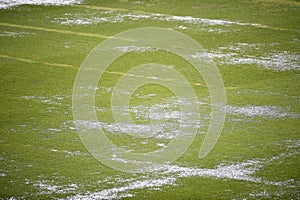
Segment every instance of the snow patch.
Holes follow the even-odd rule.
[[[266,165],[292,155],[299,154],[298,147],[299,149],[300,144],[299,140],[287,140],[285,142],[287,146],[286,151],[279,154],[271,158],[262,158],[252,159],[241,162],[236,162],[232,163],[228,162],[221,163],[212,168],[185,167],[173,164],[166,164],[162,165],[158,164],[152,166],[155,171],[151,173],[141,174],[133,174],[132,177],[126,178],[122,178],[119,174],[101,179],[92,184],[97,188],[101,188],[105,187],[105,189],[93,191],[83,192],[82,188],[86,188],[86,186],[73,183],[59,185],[57,180],[43,180],[33,182],[33,185],[39,189],[41,194],[69,194],[70,196],[63,199],[76,200],[109,199],[119,199],[129,197],[134,197],[138,191],[145,189],[148,190],[160,190],[165,186],[177,186],[176,181],[181,178],[199,177],[206,178],[227,179],[250,182],[261,184],[278,186],[283,187],[294,187],[298,184],[294,179],[279,182],[266,180],[260,177],[256,176],[256,172],[262,169]],[[265,197],[269,195],[266,191],[251,192],[249,197]],[[26,184],[31,184],[30,180],[26,180]],[[102,174],[99,172],[93,172],[96,174]]]
[[[290,117],[291,118],[300,118],[300,115],[296,113],[294,113],[284,112],[284,109],[281,108],[276,106],[255,106],[251,105],[245,106],[233,106],[227,105],[226,108],[227,113],[235,115],[242,115],[250,117],[257,116],[267,117],[276,118]]]
[[[40,180],[42,181],[38,181],[32,184],[34,185],[34,186],[40,189],[40,194],[66,194],[77,190],[79,187],[77,184],[71,183],[67,185],[55,185],[55,181],[45,180]]]
[[[84,195],[76,195],[67,199],[79,199],[83,200],[100,199],[118,199],[128,197],[132,197],[135,195],[127,192],[138,189],[147,189],[145,188],[152,189],[156,189],[165,185],[175,185],[175,183],[176,179],[174,178],[168,177],[170,178],[159,179],[139,180],[131,182],[127,185],[110,189],[103,190],[100,192]]]
[[[229,164],[222,163],[216,166],[214,169],[204,168],[203,169],[195,167],[183,167],[176,165],[155,165],[155,172],[151,174],[142,175],[138,178],[126,179],[122,179],[118,178],[114,181],[110,179],[108,180],[104,180],[104,182],[109,182],[113,184],[115,182],[122,183],[126,183],[122,186],[116,187],[110,189],[106,189],[99,192],[89,192],[86,194],[77,194],[66,199],[73,199],[71,200],[80,199],[119,199],[125,197],[135,197],[135,190],[140,189],[146,189],[159,190],[163,186],[176,186],[176,181],[180,178],[197,177],[212,178],[229,179],[259,183],[269,185],[286,186],[290,186],[295,183],[290,180],[279,182],[267,181],[255,176],[255,173],[262,168],[264,164],[272,161],[265,159],[255,159],[249,160],[239,163],[235,163]],[[251,194],[259,196],[262,194]]]
[[[68,155],[66,156],[85,156],[90,155],[90,154],[82,152],[78,150],[74,151],[69,151],[65,150],[64,152]]]
[[[151,47],[146,47],[130,46],[119,46],[121,47],[116,47],[112,49],[122,52],[143,52],[155,51],[159,50]]]
[[[257,26],[261,27],[264,25],[253,23],[248,23],[244,22],[232,21],[224,19],[214,19],[200,18],[189,16],[178,16],[174,15],[172,16],[163,14],[155,13],[133,13],[129,12],[125,13],[118,13],[111,12],[107,13],[101,13],[104,14],[108,14],[102,17],[96,16],[93,14],[77,14],[67,13],[64,15],[68,17],[59,17],[55,18],[53,22],[68,25],[77,25],[96,24],[105,22],[112,23],[119,23],[130,20],[133,21],[142,20],[163,21],[168,22],[188,24],[206,26],[230,26],[234,25],[245,26]],[[185,29],[188,27],[182,26],[184,25],[180,25],[175,27],[178,29]],[[214,31],[216,30],[211,30]]]
[[[221,65],[255,65],[264,68],[277,71],[300,70],[300,56],[298,53],[287,51],[277,51],[267,52],[262,48],[266,47],[271,48],[278,45],[277,43],[264,44],[260,43],[256,44],[242,43],[238,43],[228,46],[221,47],[217,50],[213,50],[207,53],[191,55],[193,58],[197,58],[201,59],[206,58],[212,58],[216,62]],[[258,56],[253,54],[252,52],[256,52],[264,55]]]
[[[56,6],[69,5],[78,4],[82,3],[82,0],[0,0],[0,9],[6,9],[17,6],[22,5],[27,5],[25,4],[34,5],[45,5],[47,6],[52,5]]]
[[[91,129],[102,129],[113,134],[128,134],[140,137],[144,136],[149,137],[160,139],[173,139],[183,134],[179,132],[179,126],[184,127],[188,127],[199,128],[203,127],[202,118],[196,120],[192,118],[198,114],[193,111],[189,111],[185,112],[180,110],[180,105],[190,105],[190,101],[187,99],[167,99],[162,103],[156,104],[149,106],[143,105],[124,107],[112,107],[112,110],[123,113],[123,116],[133,116],[134,119],[150,122],[150,124],[136,124],[132,121],[133,122],[111,122],[95,121],[95,122],[83,120],[75,121],[74,123],[79,126],[82,131],[87,131]],[[145,97],[151,97],[155,96],[155,94],[149,94]],[[204,112],[200,117],[207,117]],[[100,109],[100,112],[104,111],[105,112],[108,110],[104,109]],[[144,97],[144,95],[140,97]]]
[[[12,38],[21,37],[27,35],[32,35],[35,33],[26,32],[22,31],[24,32],[16,32],[6,31],[2,31],[4,32],[0,32],[0,37],[14,37]]]
[[[62,105],[63,102],[61,101],[65,100],[66,97],[62,96],[58,94],[55,95],[51,97],[39,96],[21,96],[22,99],[28,100],[32,100],[41,102],[46,104],[55,105]],[[51,107],[46,109],[50,110],[48,111],[50,112],[54,109],[56,108],[52,107]]]

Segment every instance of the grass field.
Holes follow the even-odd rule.
[[[247,1],[199,0],[138,0],[93,0],[75,1],[72,5],[22,5],[10,7],[6,1],[0,0],[0,104],[0,181],[0,199],[270,199],[300,199],[300,5],[299,1],[285,0],[251,0]],[[189,149],[175,163],[167,163],[153,173],[128,173],[114,170],[101,163],[90,154],[81,141],[74,124],[72,109],[72,100],[73,88],[77,73],[84,59],[99,43],[120,32],[140,27],[153,27],[170,28],[185,34],[194,39],[207,50],[207,56],[213,59],[220,72],[225,86],[227,99],[226,110],[227,114],[221,136],[212,151],[203,159],[197,158],[207,130],[210,118],[210,94],[202,77],[198,75],[192,65],[177,55],[164,51],[145,51],[128,47],[122,50],[127,52],[110,65],[99,81],[95,97],[95,106],[100,126],[112,142],[131,151],[141,153],[158,150],[167,146],[173,138],[172,133],[178,129],[179,119],[177,115],[180,103],[171,90],[160,85],[151,84],[138,88],[132,95],[130,101],[130,114],[136,124],[115,123],[112,113],[111,97],[118,80],[129,70],[138,65],[156,62],[176,69],[189,81],[198,99],[198,104],[201,109],[197,135]],[[153,118],[163,115],[166,125],[159,136],[146,139],[131,136],[125,133],[135,132],[146,127]],[[35,4],[43,1],[35,0]]]

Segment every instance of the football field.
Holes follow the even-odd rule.
[[[291,0],[251,0],[247,1],[201,0],[51,0],[0,1],[0,199],[155,199],[300,199],[300,2]]]

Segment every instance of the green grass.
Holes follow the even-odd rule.
[[[133,199],[300,199],[299,149],[300,129],[299,119],[300,113],[299,33],[300,7],[297,1],[266,0],[238,1],[182,1],[176,0],[146,1],[142,4],[137,4],[132,1],[106,1],[87,0],[80,6],[40,6],[26,5],[0,11],[0,162],[0,198],[7,199],[14,196],[18,199],[55,199],[72,197],[78,194],[85,195],[128,186],[139,181],[175,178],[175,182],[156,187],[144,187],[117,193],[113,198],[118,198],[122,194],[131,194]],[[255,166],[256,171],[249,175],[254,180],[238,180],[233,178],[202,176],[180,176],[180,173],[160,174],[153,173],[133,174],[116,171],[104,165],[93,157],[83,145],[73,124],[72,101],[73,85],[80,65],[89,52],[105,38],[76,34],[89,33],[110,36],[123,31],[140,27],[158,27],[173,28],[193,38],[209,52],[225,54],[233,53],[236,59],[269,59],[269,66],[275,66],[274,59],[279,61],[280,66],[289,66],[291,70],[276,71],[254,63],[244,64],[230,61],[229,58],[214,58],[223,79],[227,95],[227,104],[233,108],[264,107],[278,109],[283,113],[292,115],[280,116],[265,113],[252,116],[232,113],[227,114],[222,134],[217,144],[206,158],[199,160],[198,153],[208,127],[209,118],[203,119],[204,126],[199,129],[194,141],[186,153],[176,161],[174,165],[189,168],[215,169],[221,165],[236,165],[249,161],[259,161]],[[97,112],[98,120],[107,123],[114,123],[110,104],[112,91],[107,89],[115,85],[123,73],[138,65],[153,62],[172,65],[189,80],[199,100],[206,103],[202,107],[201,117],[210,116],[209,92],[203,79],[188,62],[176,55],[162,51],[139,53],[133,52],[123,55],[110,66],[99,82],[99,89],[96,94],[96,106],[106,110]],[[55,18],[65,18],[67,13],[89,18],[132,13],[140,14],[141,12],[224,20],[261,25],[215,25],[188,24],[183,22],[146,19],[133,20],[125,19],[117,23],[104,22],[90,25],[67,25],[56,23]],[[154,84],[139,88],[132,96],[130,106],[161,104],[174,95],[171,90]],[[137,152],[145,152],[159,149],[158,143],[167,143],[170,139],[149,139],[147,144],[142,144],[146,140],[122,134],[112,134],[105,132],[115,144],[133,149]],[[101,9],[89,8],[84,5],[127,9],[106,14]],[[137,124],[146,124],[150,121],[143,120],[132,114]],[[149,98],[137,98],[138,95],[146,96],[155,92],[156,96]],[[24,26],[39,27],[48,30],[39,30],[35,28],[24,28]],[[9,37],[8,32],[23,33]],[[13,27],[1,23],[18,25]],[[184,25],[187,29],[176,29]]]

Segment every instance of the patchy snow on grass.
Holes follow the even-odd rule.
[[[245,64],[250,65],[256,65],[264,68],[273,70],[277,71],[298,70],[300,70],[300,55],[286,51],[281,52],[268,53],[264,56],[258,57],[233,57],[227,60],[226,63],[230,64],[234,64],[243,65]]]
[[[176,136],[181,134],[178,131],[173,128],[174,125],[170,123],[160,124],[147,125],[139,124],[132,124],[116,123],[94,122],[86,121],[82,120],[78,121],[78,120],[74,122],[81,127],[81,129],[87,131],[91,129],[103,129],[108,132],[112,134],[127,134],[134,135],[137,137],[141,137],[143,136],[148,137],[152,136],[152,138],[165,139],[172,139],[176,137]],[[164,129],[173,129],[170,131],[164,131]]]
[[[259,43],[255,44],[243,43],[238,43],[227,46],[221,47],[217,50],[213,50],[205,54],[204,53],[192,55],[193,58],[200,58],[198,59],[207,58],[212,58],[217,63],[221,65],[255,65],[259,67],[276,71],[300,70],[300,56],[298,53],[287,51],[274,51],[266,52],[265,47],[269,49],[279,44],[275,43],[265,44]],[[261,56],[253,55],[253,51],[258,54],[262,54]]]
[[[163,14],[155,13],[150,13],[146,12],[142,13],[138,12],[115,12],[112,11],[108,12],[101,12],[102,16],[100,17],[94,13],[85,14],[73,13],[65,13],[65,16],[57,17],[51,22],[67,25],[87,25],[103,23],[105,22],[110,23],[119,23],[127,21],[149,20],[176,23],[182,23],[179,25],[175,26],[175,29],[188,29],[187,25],[195,25],[211,27],[228,26],[236,25],[241,26],[257,26],[261,27],[264,25],[254,23],[240,22],[236,21],[232,21],[224,19],[214,19],[200,18],[189,16],[181,16],[171,15],[173,16]],[[210,32],[224,32],[224,30],[208,29],[202,29],[205,30],[210,30]]]
[[[29,100],[33,100],[48,104],[53,105],[62,105],[62,101],[66,98],[62,96],[57,94],[58,95],[51,96],[53,97],[37,96],[21,96],[22,99]]]
[[[143,52],[155,51],[159,50],[151,47],[146,47],[130,46],[118,46],[120,47],[116,47],[112,49],[122,52]]]
[[[99,199],[118,199],[128,197],[132,197],[135,195],[128,192],[138,189],[159,189],[159,187],[161,187],[165,185],[175,185],[175,180],[177,179],[173,178],[169,177],[169,178],[154,179],[150,179],[138,180],[131,182],[127,185],[110,189],[102,190],[102,191],[89,194],[85,195],[79,194],[72,197],[68,198],[73,200],[78,199],[84,200]]]
[[[154,173],[150,174],[142,175],[138,178],[130,179],[130,181],[117,178],[115,181],[117,183],[125,183],[124,185],[107,189],[97,192],[89,192],[86,194],[79,194],[72,196],[66,199],[78,200],[77,199],[85,200],[83,199],[120,199],[126,197],[134,197],[137,189],[160,190],[164,186],[177,186],[176,181],[180,178],[196,177],[211,178],[229,179],[259,183],[270,185],[285,186],[289,186],[294,183],[291,181],[277,182],[267,181],[253,175],[263,167],[264,162],[255,158],[254,160],[248,160],[244,162],[232,164],[226,164],[222,163],[218,165],[213,169],[204,168],[204,169],[193,167],[183,167],[176,165],[157,165]],[[114,183],[114,180],[109,179],[110,183]]]
[[[34,33],[21,31],[22,32],[15,32],[7,31],[3,31],[1,32],[0,33],[0,37],[11,37],[13,38],[20,37],[28,35],[34,35]]]
[[[139,121],[148,122],[150,123],[144,123],[124,122],[106,122],[100,121],[94,122],[83,120],[73,122],[78,125],[82,131],[87,131],[91,129],[102,129],[113,134],[127,134],[139,137],[145,136],[146,137],[151,137],[159,139],[173,139],[183,134],[178,130],[180,125],[181,128],[186,127],[200,128],[203,126],[202,119],[195,120],[194,116],[199,115],[193,111],[180,111],[180,105],[190,105],[189,99],[177,99],[171,98],[169,99],[165,99],[162,103],[158,103],[150,106],[142,105],[119,107],[113,106],[111,110],[123,114],[121,115],[126,116]],[[149,94],[145,96],[141,96],[144,97],[150,98],[155,96],[155,94]],[[107,109],[100,109],[100,112],[105,112],[101,114],[107,113]],[[200,117],[204,117],[208,116],[203,113]]]
[[[252,193],[248,195],[251,197],[262,198],[270,198],[270,194],[265,190],[263,192],[255,193],[256,194]]]
[[[78,150],[74,151],[69,151],[65,150],[64,152],[65,152],[67,157],[78,156],[85,156],[90,155],[90,154],[82,152]]]
[[[0,173],[0,177],[5,177],[6,175],[6,173]]]
[[[61,20],[60,24],[65,25],[74,25],[72,24],[80,25],[84,25],[97,24],[103,22],[108,22],[109,20],[108,18],[102,17],[103,18],[99,17],[92,17],[94,18],[89,18],[83,19],[85,18],[79,19],[71,19],[65,18],[59,19],[59,18],[55,20],[59,21]]]
[[[223,164],[218,165],[215,169],[202,169],[198,168],[182,167],[175,165],[157,165],[155,173],[151,175],[141,176],[140,180],[135,180],[126,184],[122,186],[103,190],[99,192],[91,193],[83,195],[83,194],[73,196],[67,199],[110,199],[121,198],[130,196],[131,197],[135,196],[135,189],[160,189],[160,187],[169,185],[170,186],[176,186],[176,181],[178,178],[189,177],[193,177],[198,176],[207,178],[211,177],[216,178],[225,178],[237,180],[256,182],[261,182],[261,179],[253,177],[251,176],[261,167],[259,161],[254,161],[250,160],[242,163],[236,164],[227,165]]]
[[[112,11],[105,11],[107,12],[102,12],[100,13],[104,16],[99,16],[98,14],[94,13],[85,14],[77,13],[65,13],[63,16],[59,17],[55,17],[52,21],[52,22],[57,23],[64,25],[89,25],[102,23],[106,22],[111,23],[116,23],[121,22],[124,20],[115,15],[114,17],[114,12]]]
[[[61,132],[62,130],[63,129],[53,128],[48,128],[47,130],[51,132]]]
[[[245,106],[233,106],[227,105],[226,108],[227,113],[235,115],[242,115],[250,117],[257,116],[275,118],[281,118],[285,117],[296,118],[300,118],[300,115],[296,113],[293,113],[285,112],[284,109],[276,106],[255,106],[251,105]]]
[[[261,163],[257,160],[249,160],[241,163],[231,164],[226,164],[220,163],[222,164],[217,165],[215,169],[208,169],[202,168],[204,169],[193,167],[182,167],[175,165],[163,165],[159,166],[159,164],[156,168],[156,172],[160,174],[176,174],[176,177],[191,177],[196,176],[205,177],[224,178],[237,180],[241,180],[255,182],[259,182],[262,180],[259,178],[252,177],[253,174],[261,168]]]
[[[149,94],[143,95],[140,94],[137,94],[135,95],[137,98],[146,99],[157,96],[157,94],[153,93]]]
[[[258,177],[256,173],[264,168],[264,166],[293,155],[299,154],[298,147],[299,149],[300,144],[299,140],[287,140],[286,143],[287,147],[285,151],[271,158],[261,158],[246,160],[242,162],[227,162],[221,163],[212,168],[185,167],[173,164],[166,164],[162,165],[158,164],[152,166],[154,170],[152,173],[138,174],[139,175],[133,174],[132,177],[127,178],[123,178],[118,174],[101,179],[92,184],[98,188],[105,188],[100,190],[84,192],[81,188],[85,188],[88,186],[76,183],[60,184],[54,180],[46,180],[42,176],[40,181],[33,182],[34,186],[39,189],[39,193],[48,195],[59,194],[71,195],[64,199],[75,200],[120,199],[130,197],[134,197],[141,190],[160,190],[164,187],[169,186],[176,187],[178,179],[182,178],[199,177],[204,178],[227,179],[250,182],[267,185],[279,186],[284,188],[287,187],[295,187],[298,183],[294,180],[274,181],[266,180],[262,177]],[[267,196],[267,193],[259,191],[255,193],[253,192],[248,195],[251,197],[262,197]],[[25,184],[29,184],[31,183],[28,179]],[[95,172],[95,174],[102,174],[99,172]]]
[[[185,30],[189,28],[188,27],[181,25],[174,28],[175,29]]]
[[[55,6],[70,5],[82,3],[82,0],[0,0],[0,9],[5,9],[10,8],[16,6],[29,4],[30,5],[53,5]]]
[[[34,186],[40,189],[40,194],[50,194],[48,195],[55,194],[68,194],[68,193],[76,191],[79,187],[77,184],[72,183],[65,185],[57,185],[56,186],[55,181],[45,180],[41,180],[33,183],[33,187]]]
[[[228,20],[211,19],[203,18],[199,18],[188,16],[163,16],[165,17],[160,17],[159,20],[163,21],[178,22],[182,22],[188,24],[201,24],[209,26],[213,26],[220,25],[224,26],[235,25],[250,25],[243,23],[230,21]]]

